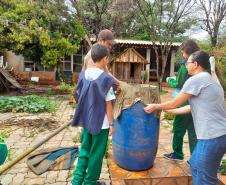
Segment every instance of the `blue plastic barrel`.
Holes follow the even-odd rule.
[[[114,158],[117,164],[121,167],[128,170],[139,171],[148,169],[152,167],[156,156],[158,146],[159,132],[159,118],[156,118],[153,113],[151,114],[146,114],[143,110],[145,104],[138,102],[129,108],[122,111],[120,117],[114,121],[115,127],[115,132],[113,136],[113,148]]]

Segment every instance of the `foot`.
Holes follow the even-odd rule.
[[[170,153],[168,154],[164,154],[164,157],[171,160],[179,161],[183,161],[183,159],[176,154],[174,153]]]

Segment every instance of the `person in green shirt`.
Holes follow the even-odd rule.
[[[191,114],[186,114],[184,115],[176,115],[174,119],[173,126],[173,140],[172,144],[173,152],[171,153],[164,154],[164,157],[168,159],[177,160],[182,160],[184,159],[183,146],[183,139],[186,132],[187,130],[188,134],[190,152],[191,154],[196,144],[197,139],[196,134],[194,128],[193,119]],[[180,49],[185,60],[183,60],[180,64],[180,65],[176,78],[172,77],[168,77],[167,82],[169,83],[170,87],[175,88],[175,90],[173,94],[174,97],[179,93],[183,86],[185,82],[189,77],[189,75],[185,65],[190,55],[196,51],[200,50],[199,49],[198,45],[192,40],[188,40],[184,41],[180,47]],[[188,105],[188,102],[183,103],[181,107]]]

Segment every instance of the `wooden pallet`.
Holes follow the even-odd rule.
[[[21,85],[19,84],[9,72],[3,69],[0,69],[0,73],[2,76],[0,83],[3,83],[4,87],[7,83],[8,82],[12,85],[18,89],[22,89]],[[7,89],[9,88],[7,87],[6,87]]]

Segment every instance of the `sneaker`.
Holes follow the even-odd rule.
[[[178,155],[174,153],[170,153],[168,154],[164,154],[164,157],[171,160],[179,161],[183,161],[184,160],[179,157],[178,156]]]

